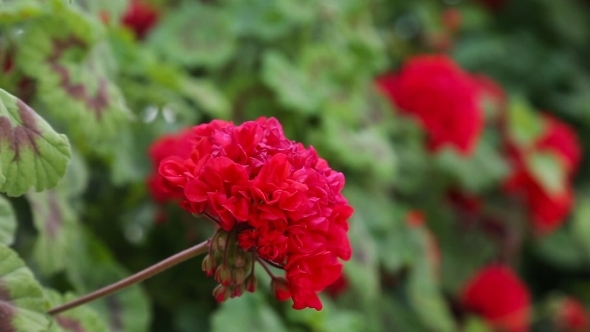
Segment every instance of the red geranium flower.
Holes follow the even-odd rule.
[[[131,0],[130,4],[122,19],[122,24],[135,32],[136,36],[140,39],[143,39],[157,22],[159,18],[160,14],[158,10],[150,4],[143,0]]]
[[[402,112],[413,115],[417,118],[428,134],[428,146],[434,152],[447,145],[455,147],[458,151],[465,155],[471,154],[483,130],[483,113],[478,102],[478,90],[472,79],[465,73],[449,58],[445,56],[424,55],[412,58],[405,65],[399,73],[382,76],[376,81],[379,87]]]
[[[503,189],[509,193],[517,193],[523,197],[530,213],[534,227],[539,233],[544,234],[551,232],[561,225],[573,207],[574,199],[573,191],[569,179],[565,179],[563,192],[549,192],[527,167],[525,160],[527,154],[537,151],[544,152],[548,151],[554,153],[559,159],[568,176],[572,177],[579,166],[581,159],[581,148],[578,140],[574,132],[568,125],[553,117],[546,115],[543,118],[546,124],[544,134],[540,136],[530,149],[526,151],[509,143],[509,156],[514,166],[514,171],[504,184]]]
[[[535,148],[540,151],[543,150],[547,150],[555,152],[560,158],[569,175],[573,175],[577,170],[581,161],[581,147],[577,136],[574,130],[566,123],[546,113],[544,116],[546,124],[545,134],[536,142]]]
[[[462,291],[461,298],[461,302],[465,309],[480,315],[487,321],[489,325],[499,330],[509,332],[525,332],[529,330],[530,322],[530,295],[526,286],[510,268],[503,265],[496,264],[484,268],[479,271],[467,282]]]
[[[247,259],[232,259],[232,268],[243,269],[243,261],[262,260],[285,270],[285,279],[272,276],[272,286],[279,301],[292,296],[295,310],[309,307],[320,310],[322,305],[317,294],[338,279],[342,272],[342,264],[338,259],[347,260],[352,256],[348,235],[348,219],[354,212],[340,192],[344,185],[344,175],[330,169],[326,161],[319,157],[312,147],[308,148],[285,137],[281,125],[275,118],[263,118],[237,126],[232,123],[218,120],[193,128],[194,146],[189,158],[171,157],[161,163],[159,169],[167,188],[182,197],[181,207],[192,213],[205,215],[216,222],[223,234],[221,244],[214,245],[222,250],[235,250],[226,243],[237,243],[240,249],[232,253],[240,257],[246,255]],[[216,298],[225,299],[230,294],[237,296],[241,295],[243,277],[237,283],[228,271],[225,259],[215,276],[224,288],[216,291]],[[209,264],[204,269],[211,274],[213,264]]]
[[[166,135],[162,136],[151,145],[149,149],[149,154],[153,167],[153,172],[148,179],[147,183],[151,195],[154,200],[159,203],[163,203],[174,200],[179,200],[182,196],[175,192],[170,191],[165,184],[164,179],[157,170],[161,162],[168,157],[175,156],[182,158],[188,158],[192,151],[193,144],[191,138],[193,136],[192,129],[188,128],[183,130],[179,133]]]
[[[574,332],[581,332],[588,331],[590,326],[587,315],[586,310],[582,304],[577,300],[573,298],[566,298],[561,301],[557,317],[557,324],[561,331]]]

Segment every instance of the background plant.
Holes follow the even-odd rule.
[[[455,1],[415,0],[262,1],[252,0],[180,1],[2,0],[0,8],[0,193],[0,308],[11,320],[0,322],[0,331],[86,330],[91,331],[458,331],[485,331],[495,328],[490,316],[462,301],[465,286],[483,269],[494,263],[510,267],[526,291],[530,315],[516,327],[536,331],[585,330],[583,306],[590,301],[588,275],[590,248],[587,198],[589,181],[585,156],[590,128],[590,68],[586,60],[590,54],[590,7],[583,0]],[[344,277],[322,295],[323,311],[296,311],[272,298],[268,278],[262,273],[259,292],[217,304],[211,294],[216,283],[202,273],[200,259],[189,261],[129,289],[53,318],[44,314],[49,308],[129,275],[210,237],[212,226],[181,210],[174,201],[152,196],[157,165],[172,148],[168,143],[157,149],[162,136],[214,119],[232,120],[236,123],[271,115],[281,120],[288,138],[313,145],[334,169],[346,173],[345,195],[356,210],[349,224],[354,257],[346,264]],[[429,53],[446,54],[476,85],[477,105],[484,117],[472,152],[464,155],[447,146],[435,151],[427,143],[432,131],[377,84],[382,76],[397,76],[410,59]],[[562,138],[547,113],[572,132],[573,139]]]

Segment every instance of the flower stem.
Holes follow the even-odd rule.
[[[267,273],[273,280],[277,278],[268,267],[265,263],[265,261],[259,257],[255,258],[264,269]]]
[[[135,274],[117,282],[97,290],[72,301],[50,309],[46,312],[51,315],[55,315],[67,310],[74,308],[92,301],[112,294],[120,290],[133,285],[162,272],[182,262],[206,252],[208,249],[211,239],[209,239],[172,256]]]

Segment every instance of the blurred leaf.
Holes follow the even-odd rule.
[[[13,210],[12,206],[8,200],[2,196],[0,196],[0,245],[4,245],[9,246],[13,244],[14,240],[14,236],[17,226],[17,222],[14,210]]]
[[[548,193],[558,195],[562,193],[566,190],[567,181],[568,181],[566,170],[555,153],[549,152],[535,152],[527,155],[526,160],[527,168],[531,171],[533,175]]]
[[[311,332],[355,332],[368,331],[367,326],[368,322],[364,321],[359,313],[351,310],[348,310],[334,306],[330,300],[322,300],[324,306],[321,311],[317,311],[310,309],[298,310],[294,310],[290,308],[286,308],[287,321],[294,323],[301,323],[309,327]]]
[[[455,324],[450,311],[440,290],[437,286],[432,268],[424,263],[413,265],[410,273],[408,289],[410,302],[418,315],[420,316],[424,324],[428,326],[434,331],[457,331]]]
[[[44,9],[41,2],[37,0],[4,0],[0,2],[0,23],[13,23],[30,19],[41,14]]]
[[[154,49],[163,53],[166,57],[183,65],[190,66],[201,66],[213,68],[217,68],[225,64],[233,55],[235,48],[235,36],[231,29],[231,23],[228,15],[217,7],[193,2],[185,2],[179,8],[168,13],[151,34],[149,42]]]
[[[38,81],[37,92],[51,116],[67,124],[74,134],[78,144],[104,143],[109,141],[131,117],[119,88],[111,82],[108,76],[112,70],[109,58],[109,52],[107,43],[99,43],[103,28],[98,22],[90,19],[72,6],[59,7],[52,15],[44,16],[31,24],[24,35],[17,53],[19,64],[25,73]]]
[[[449,173],[450,175],[459,180],[460,186],[470,192],[482,192],[488,189],[494,188],[508,173],[509,167],[505,159],[489,141],[484,139],[480,141],[473,155],[468,158],[458,155],[454,149],[444,149],[434,157],[439,168]]]
[[[208,113],[211,117],[219,119],[230,119],[230,110],[231,110],[229,102],[215,86],[210,82],[205,80],[185,79],[181,84],[184,94],[192,99]]]
[[[495,245],[482,229],[462,227],[461,222],[455,215],[441,209],[429,214],[428,224],[430,228],[436,236],[441,250],[442,258],[441,272],[443,289],[452,293],[456,292],[473,273],[495,256]]]
[[[15,97],[0,89],[0,192],[4,192],[11,196],[19,196],[25,193],[32,185],[37,192],[54,187],[65,173],[67,164],[70,158],[70,146],[66,136],[55,132],[48,123],[36,114],[31,108]]]
[[[304,73],[281,54],[275,51],[267,51],[263,57],[262,79],[268,86],[276,91],[279,101],[286,107],[309,113],[317,112],[323,98],[322,85],[319,86],[312,81],[308,80]]]
[[[291,31],[297,23],[304,23],[310,21],[314,16],[313,10],[316,6],[315,2],[296,0],[279,0],[275,1],[255,0],[227,0],[228,4],[228,11],[231,15],[234,30],[236,34],[258,37],[264,40],[270,40],[278,38],[285,35]]]
[[[83,294],[90,292],[127,277],[129,273],[125,269],[115,262],[111,254],[105,246],[88,233],[75,244],[77,250],[70,255],[69,263],[66,267],[66,273],[77,292]],[[90,304],[99,314],[107,324],[110,332],[142,332],[147,331],[151,319],[149,307],[150,302],[140,285],[134,285],[108,297],[94,302]]]
[[[376,243],[366,228],[366,223],[363,219],[357,218],[353,218],[350,222],[351,224],[349,232],[350,239],[353,250],[353,255],[350,261],[345,263],[344,268],[344,276],[350,284],[350,286],[355,292],[355,299],[362,302],[366,307],[371,307],[375,304],[380,293],[381,293],[378,254]]]
[[[477,317],[473,316],[469,316],[466,320],[463,330],[465,332],[492,332],[492,329],[481,319]]]
[[[572,250],[579,247],[584,250],[584,256],[588,262],[590,259],[590,200],[584,195],[579,195],[577,199],[578,200],[571,224],[571,228],[569,234],[571,239],[567,245],[563,243],[566,247]],[[579,254],[571,257],[576,257],[576,262],[580,263],[579,251],[575,252]],[[561,248],[557,251],[563,252],[566,248]]]
[[[569,234],[564,228],[560,228],[549,236],[541,239],[535,243],[534,249],[536,253],[555,266],[567,269],[573,269],[582,266],[585,262],[584,256],[580,250],[574,244],[578,242],[574,240],[579,236],[575,234]],[[576,231],[582,231],[577,227],[581,226],[574,226]],[[584,238],[582,243],[586,242],[588,238]]]
[[[233,299],[226,301],[222,304],[220,309],[215,312],[211,318],[211,330],[214,332],[223,332],[228,331],[239,332],[262,331],[284,332],[288,331],[279,317],[263,298],[261,292],[247,293],[238,298]]]
[[[369,178],[379,179],[383,184],[388,183],[393,183],[396,178],[397,164],[397,158],[385,134],[379,128],[369,127],[355,130],[333,118],[326,118],[323,123],[322,127],[319,131],[310,133],[312,142],[326,158],[331,155],[335,155],[329,160],[338,162],[345,166]],[[374,160],[379,160],[378,164]]]
[[[109,331],[106,325],[94,310],[87,306],[82,306],[69,310],[54,316],[54,321],[49,330],[49,332],[64,332],[68,331],[77,332],[107,332]],[[67,294],[64,296],[53,290],[49,289],[45,289],[45,293],[51,306],[54,307],[73,300],[78,298],[72,294]]]
[[[0,322],[0,331],[5,332],[46,332],[49,325],[45,312],[48,308],[48,304],[41,287],[31,272],[24,264],[17,254],[4,245],[0,245],[0,288],[0,316],[2,319]]]
[[[46,275],[50,275],[63,270],[70,259],[72,252],[77,251],[75,239],[78,233],[76,216],[61,193],[55,190],[45,191],[47,192],[35,193],[28,193],[27,197],[31,205],[34,224],[39,232],[39,236],[35,245],[33,255],[42,273]]]
[[[531,146],[535,141],[544,131],[544,122],[542,122],[540,117],[531,109],[527,102],[520,98],[513,98],[510,104],[509,111],[508,127],[509,129],[509,133],[518,145],[523,146]]]

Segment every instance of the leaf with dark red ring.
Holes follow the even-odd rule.
[[[19,99],[0,89],[0,192],[4,192],[11,196],[20,196],[34,186],[36,191],[46,190],[54,187],[63,176],[70,158],[70,146],[66,136],[55,132],[50,125],[33,110]]]
[[[196,2],[186,2],[174,10],[171,10],[155,28],[149,37],[149,45],[156,51],[178,64],[189,66],[202,66],[210,68],[219,68],[230,60],[236,48],[236,36],[232,29],[232,22],[227,13],[216,6],[206,5]]]
[[[56,189],[39,193],[28,193],[26,196],[30,204],[33,216],[33,221],[39,233],[33,252],[33,257],[38,266],[40,271],[45,275],[51,275],[64,269],[67,262],[72,253],[77,250],[76,247],[80,238],[80,229],[76,215],[65,197],[63,190]]]
[[[0,245],[0,332],[46,332],[49,325],[49,321],[46,316],[45,313],[49,306],[42,289],[31,272],[24,264],[17,254],[4,245]]]
[[[76,250],[69,258],[69,263],[66,268],[66,274],[77,292],[83,294],[90,292],[127,277],[130,273],[119,265],[114,259],[107,247],[89,233],[84,233],[83,239],[76,246]],[[140,285],[135,285],[105,298],[88,304],[97,311],[109,327],[109,331],[116,332],[143,332],[149,330],[150,316],[149,300]]]
[[[70,6],[55,6],[53,14],[43,16],[31,23],[24,34],[17,55],[17,65],[29,76],[36,79],[38,94],[49,116],[65,125],[75,137],[80,145],[92,145],[110,142],[132,117],[126,106],[121,90],[109,80],[114,71],[111,60],[112,55],[105,39],[104,28],[99,21],[84,13],[75,4]]]
[[[55,316],[49,332],[108,332],[109,330],[106,323],[100,317],[97,312],[88,306],[82,306],[62,313]],[[52,307],[68,302],[78,297],[70,293],[63,296],[51,289],[46,289],[45,292],[48,299]]]

